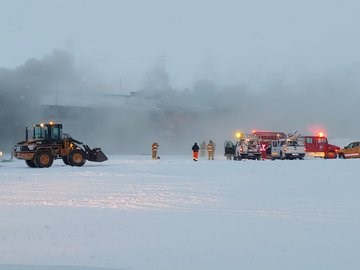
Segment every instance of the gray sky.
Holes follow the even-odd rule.
[[[12,123],[13,127],[0,133],[1,142],[11,145],[14,139],[21,136],[24,126],[45,117],[41,109],[42,98],[59,101],[66,96],[76,102],[90,96],[89,92],[100,94],[112,91],[121,85],[124,92],[143,89],[151,91],[128,101],[126,107],[119,102],[116,107],[93,112],[92,117],[87,114],[58,119],[82,139],[99,140],[99,147],[104,143],[102,130],[106,130],[108,149],[116,145],[121,150],[134,147],[128,141],[142,142],[137,147],[142,151],[155,140],[161,141],[162,148],[171,151],[174,141],[185,149],[196,140],[215,139],[220,145],[238,129],[249,131],[254,128],[290,132],[297,130],[305,135],[312,132],[311,127],[324,126],[330,137],[359,139],[360,127],[348,120],[349,115],[360,115],[360,2],[353,0],[304,0],[300,1],[282,0],[224,0],[220,1],[198,0],[167,1],[163,0],[140,1],[102,0],[22,0],[0,1],[0,124]],[[14,136],[13,128],[21,135]],[[94,133],[93,124],[99,133]],[[119,144],[119,133],[123,144]]]
[[[80,68],[89,69],[101,77],[114,80],[121,80],[125,89],[134,90],[140,88],[145,73],[160,59],[164,61],[173,86],[178,89],[190,87],[194,81],[201,79],[212,79],[223,85],[245,82],[249,84],[258,85],[274,76],[290,78],[297,77],[300,73],[329,71],[345,69],[359,64],[360,54],[360,2],[355,0],[304,0],[300,1],[282,0],[254,0],[250,1],[234,0],[211,1],[205,0],[183,0],[179,1],[161,0],[104,0],[21,0],[1,1],[0,17],[1,49],[0,62],[1,66],[11,68],[21,65],[31,57],[40,58],[53,49],[65,49],[73,53]]]

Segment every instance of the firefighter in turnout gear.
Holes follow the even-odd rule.
[[[159,145],[157,142],[154,142],[152,145],[152,159],[157,159],[157,152]]]
[[[208,157],[209,160],[214,160],[215,144],[211,139],[207,145]]]

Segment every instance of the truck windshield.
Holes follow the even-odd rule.
[[[296,141],[289,141],[287,142],[288,146],[298,146],[298,142]]]
[[[318,139],[318,144],[326,144],[327,142],[327,138],[321,137],[319,138]]]
[[[302,140],[289,140],[288,142],[287,140],[287,145],[290,146],[304,146],[304,141]]]

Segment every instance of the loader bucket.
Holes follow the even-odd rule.
[[[108,160],[107,156],[101,151],[101,148],[95,148],[91,150],[86,144],[85,148],[87,152],[87,160],[95,162],[102,162]]]

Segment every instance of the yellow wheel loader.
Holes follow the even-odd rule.
[[[73,139],[70,135],[62,132],[62,124],[56,124],[51,122],[46,124],[38,124],[34,125],[32,137],[29,139],[29,131],[26,127],[26,139],[16,144],[13,150],[13,156],[18,159],[23,159],[29,167],[38,168],[50,167],[53,163],[54,159],[62,159],[66,165],[75,166],[83,166],[87,160],[95,162],[102,162],[108,159],[104,153],[102,152],[100,148],[96,148],[90,149],[90,147],[77,140]]]

